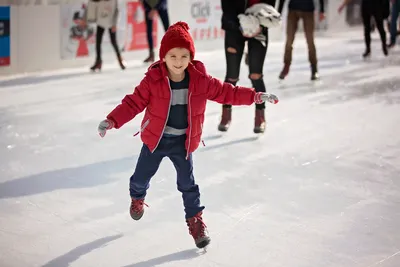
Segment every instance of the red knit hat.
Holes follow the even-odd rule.
[[[162,38],[160,47],[159,54],[160,59],[164,59],[168,51],[174,48],[184,48],[188,49],[190,53],[191,59],[194,59],[195,51],[194,43],[192,38],[189,32],[189,25],[185,22],[180,21],[170,26]]]

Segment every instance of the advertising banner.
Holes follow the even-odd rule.
[[[125,50],[127,51],[143,49],[148,48],[147,33],[146,21],[145,16],[145,12],[142,3],[138,2],[127,2],[127,14],[126,18],[127,26],[127,33]],[[153,27],[152,31],[154,48],[156,47],[158,42],[157,37],[157,22],[159,18],[156,15],[153,20]]]
[[[221,28],[221,24],[222,10],[221,6],[220,1],[206,0],[189,0],[190,8],[190,19],[188,22],[191,32],[191,34],[194,40],[207,40],[221,38],[224,36],[224,32]]]
[[[0,66],[9,66],[10,64],[10,7],[8,6],[3,6],[1,7],[0,8]]]
[[[68,59],[91,56],[95,56],[96,24],[89,24],[85,25],[84,20],[84,14],[87,6],[84,2],[76,4],[69,4],[61,5],[60,9],[61,15],[61,59]],[[117,26],[117,41],[121,51],[124,46],[126,33],[126,15],[125,8],[119,6],[119,14]],[[102,43],[102,53],[114,53],[110,40],[108,30],[106,30],[103,36]]]

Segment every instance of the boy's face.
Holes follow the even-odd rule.
[[[176,75],[180,75],[184,72],[188,65],[191,59],[190,58],[190,53],[188,49],[184,48],[174,48],[170,50],[169,50],[164,59],[163,59],[166,64],[169,71]]]

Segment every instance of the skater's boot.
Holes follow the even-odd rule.
[[[144,63],[150,63],[154,62],[155,58],[154,56],[154,52],[152,50],[149,55],[144,61]]]
[[[279,79],[283,80],[288,75],[290,67],[290,64],[284,64],[284,66],[279,76]]]
[[[207,246],[210,242],[211,240],[209,236],[208,235],[207,228],[202,218],[202,212],[199,212],[193,217],[186,219],[186,222],[189,229],[189,233],[193,238],[197,247],[199,248],[203,248]]]
[[[384,55],[387,56],[388,56],[388,45],[387,47],[386,43],[382,43],[382,50]]]
[[[312,64],[311,67],[311,79],[312,81],[319,80],[320,77],[319,76],[317,66],[316,64]]]
[[[265,110],[263,109],[256,109],[255,112],[255,116],[254,133],[258,134],[260,133],[264,133],[266,124],[265,117]]]
[[[144,199],[137,199],[131,198],[130,212],[130,216],[131,216],[133,220],[140,220],[144,213],[144,205],[148,206],[145,202],[144,204]]]
[[[219,125],[218,126],[218,130],[222,132],[226,132],[227,131],[229,127],[231,122],[232,108],[231,106],[225,105],[222,108],[222,112],[221,121]]]
[[[90,69],[92,71],[96,71],[98,69],[100,71],[102,67],[102,60],[97,59],[94,64]]]
[[[118,55],[117,58],[120,66],[122,70],[125,70],[126,68],[126,64],[124,60],[122,59],[121,55]]]
[[[395,43],[391,42],[387,45],[387,48],[391,49],[392,48],[395,46]]]
[[[365,52],[363,53],[362,57],[364,58],[368,58],[370,56],[371,52],[370,48],[367,48]]]

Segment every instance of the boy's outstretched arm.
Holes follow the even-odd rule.
[[[233,86],[232,84],[224,82],[218,79],[209,76],[208,93],[208,99],[217,102],[221,104],[240,105],[250,105],[254,103],[262,103],[267,101],[275,104],[278,103],[278,99],[275,95],[264,93],[259,93],[255,92],[253,88],[244,87],[238,86]]]
[[[149,103],[150,95],[149,85],[147,80],[145,77],[141,82],[135,89],[133,93],[125,96],[117,107],[107,115],[107,119],[101,122],[99,126],[99,132],[100,136],[104,137],[106,130],[114,128],[118,129],[131,120],[145,109]]]

